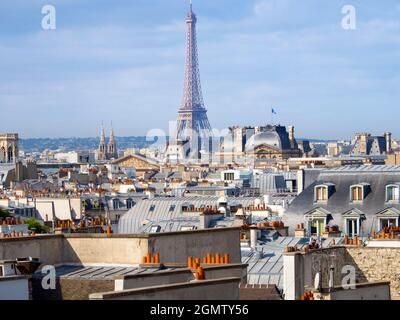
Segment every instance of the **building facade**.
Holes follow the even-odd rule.
[[[16,163],[18,158],[19,148],[19,141],[18,134],[0,134],[0,163]]]
[[[268,125],[261,127],[236,127],[230,128],[230,134],[224,138],[221,144],[221,154],[225,156],[231,155],[235,157],[245,156],[255,160],[283,160],[291,158],[300,157],[302,152],[294,136],[294,126],[289,126],[287,131],[286,126],[274,125]],[[309,152],[310,151],[307,147],[305,151]]]
[[[373,156],[390,154],[393,150],[392,145],[392,133],[385,133],[381,136],[373,136],[368,133],[359,133],[355,135],[353,141],[353,145],[351,150],[350,155],[364,155]]]
[[[308,235],[322,236],[328,228],[336,226],[339,232],[351,236],[370,236],[374,232],[380,232],[383,228],[394,227],[399,227],[400,211],[400,166],[372,165],[353,165],[337,168],[325,169],[318,172],[310,171],[310,177],[304,177],[305,180],[309,180],[306,187],[293,201],[284,215],[284,223],[294,230],[297,224],[304,223]]]
[[[114,134],[113,128],[110,129],[110,135],[109,140],[107,145],[106,140],[104,128],[104,127],[102,127],[100,138],[100,140],[98,150],[98,160],[103,161],[107,160],[116,159],[118,158],[118,153],[117,146]]]

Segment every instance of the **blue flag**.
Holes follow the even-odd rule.
[[[274,108],[273,107],[271,111],[272,113],[273,114],[277,114]]]

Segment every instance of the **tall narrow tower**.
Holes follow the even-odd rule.
[[[118,157],[117,148],[115,140],[114,133],[112,125],[111,124],[110,135],[107,151],[108,153],[108,158],[114,158],[116,159]]]
[[[193,140],[197,135],[201,140],[211,136],[211,128],[207,116],[207,111],[205,107],[202,95],[198,58],[196,32],[196,24],[197,20],[195,15],[192,10],[192,3],[190,3],[190,8],[186,18],[187,30],[186,62],[185,69],[184,90],[183,95],[182,104],[178,112],[177,137],[180,140],[190,140],[193,144]]]
[[[107,151],[106,142],[105,133],[103,125],[102,126],[100,140],[98,154],[98,159],[101,160],[106,160],[107,158]]]

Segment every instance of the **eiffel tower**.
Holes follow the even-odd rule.
[[[185,69],[184,88],[182,104],[178,112],[177,127],[177,139],[183,141],[190,141],[191,145],[198,143],[203,143],[199,140],[206,141],[211,135],[211,127],[207,117],[207,111],[204,105],[202,94],[200,79],[200,75],[198,59],[196,31],[196,24],[197,20],[195,15],[192,10],[192,2],[190,2],[190,8],[186,18],[187,32],[186,59]]]

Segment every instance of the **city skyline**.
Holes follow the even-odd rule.
[[[357,30],[344,30],[341,25],[344,0],[322,5],[315,1],[305,1],[300,4],[290,0],[277,0],[232,1],[194,1],[194,11],[198,18],[198,35],[199,57],[205,103],[212,127],[220,129],[235,125],[263,125],[269,122],[271,107],[277,111],[275,122],[296,126],[297,136],[330,139],[350,139],[356,131],[367,131],[377,135],[390,130],[396,137],[400,136],[393,114],[396,109],[399,64],[396,60],[400,47],[400,7],[394,0],[382,3],[351,1],[357,12]],[[0,117],[10,119],[3,127],[3,131],[19,132],[22,137],[48,137],[97,136],[101,121],[113,121],[117,136],[142,136],[154,128],[167,129],[168,121],[173,121],[181,101],[184,72],[185,22],[189,1],[171,0],[166,4],[162,1],[119,1],[116,5],[101,1],[69,1],[65,0],[55,4],[57,12],[57,29],[48,31],[41,30],[43,0],[30,5],[20,1],[5,1],[0,4],[0,10],[8,14],[0,23],[0,39],[3,48],[0,52]]]

